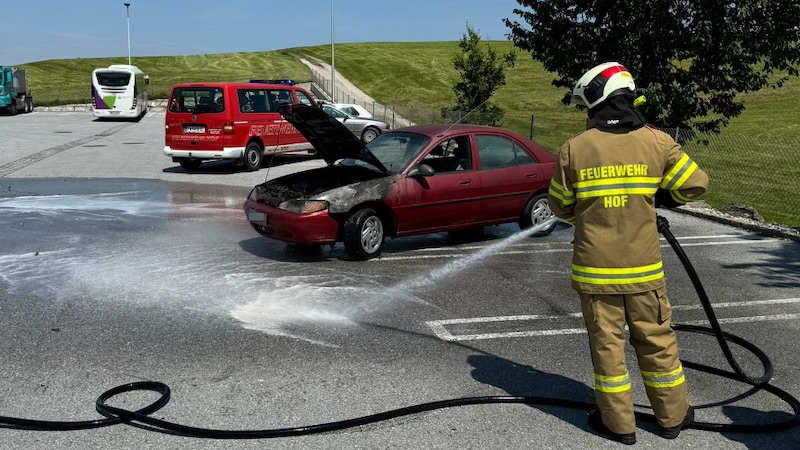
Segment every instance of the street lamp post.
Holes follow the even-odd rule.
[[[334,41],[334,11],[333,0],[330,1],[331,8],[330,16],[331,24],[331,82],[331,88],[332,98],[335,103],[336,101],[335,73],[335,64]]]
[[[126,8],[127,26],[127,35],[128,57],[128,65],[131,65],[131,60],[130,39],[130,20],[129,11],[130,3],[127,2],[123,3]]]

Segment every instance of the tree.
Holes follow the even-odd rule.
[[[513,67],[516,59],[516,54],[513,50],[501,56],[490,46],[482,46],[480,37],[477,31],[467,24],[467,31],[459,42],[461,53],[455,55],[453,60],[454,66],[460,77],[453,87],[456,98],[455,109],[476,116],[491,117],[497,122],[502,115],[503,110],[489,101],[495,91],[505,84],[504,67]]]
[[[530,8],[513,10],[530,28],[516,21],[503,20],[510,31],[509,37],[517,47],[529,52],[549,71],[558,74],[553,85],[570,89],[585,71],[603,61],[619,61],[631,72],[648,101],[640,109],[655,125],[693,127],[700,131],[717,133],[745,109],[738,97],[739,93],[756,91],[765,87],[778,88],[792,76],[797,76],[800,59],[800,3],[796,0],[739,0],[729,1],[693,0],[517,0],[521,6]]]

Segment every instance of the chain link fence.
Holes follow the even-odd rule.
[[[661,130],[672,136],[710,177],[710,186],[702,200],[715,208],[750,212],[754,219],[800,229],[800,136],[776,136],[757,129],[744,133],[725,129],[718,135],[697,133],[689,129],[665,128]],[[447,112],[428,106],[387,106],[372,102],[364,102],[344,94],[338,102],[359,104],[373,113],[376,119],[386,121],[394,128],[415,124],[466,122],[476,124],[505,126],[531,138],[554,154],[570,136],[582,131],[582,114],[563,119],[507,112],[498,124],[492,115],[471,114],[455,111]],[[565,119],[575,126],[565,133],[563,123]]]

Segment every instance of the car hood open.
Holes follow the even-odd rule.
[[[364,143],[357,139],[347,127],[326,113],[320,108],[298,104],[284,104],[280,106],[280,114],[297,129],[308,141],[316,149],[317,155],[323,159],[330,165],[339,159],[350,158],[361,160],[373,165],[385,173],[390,173],[377,158],[369,150]]]

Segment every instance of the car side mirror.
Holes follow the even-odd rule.
[[[426,164],[420,164],[408,173],[408,177],[413,178],[422,178],[431,176],[435,175],[434,169],[430,166]]]

